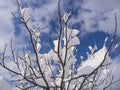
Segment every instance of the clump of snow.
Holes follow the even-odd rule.
[[[39,51],[41,47],[40,43],[38,42],[37,41],[36,48],[38,52],[39,52]]]
[[[79,34],[79,30],[76,29],[71,29],[69,27],[66,28],[66,27],[64,28],[64,33],[66,38],[67,37],[67,39],[71,39],[73,37],[77,36]],[[66,34],[66,33],[68,33]],[[66,36],[67,35],[67,36]]]
[[[40,36],[40,32],[35,32],[35,36],[38,37]]]
[[[53,42],[55,47],[54,50],[57,51],[58,49],[58,40],[54,40]]]
[[[105,55],[107,51],[107,49],[104,45],[103,48],[102,48],[98,51],[95,53],[94,54],[94,58],[92,58],[92,60],[88,58],[83,64],[82,62],[82,66],[80,66],[77,70],[79,75],[89,74],[95,69],[103,62]],[[104,63],[105,64],[109,63],[111,60],[109,56],[107,54],[107,57]]]
[[[30,59],[30,54],[28,53],[25,55],[25,59],[29,66],[31,64]]]
[[[115,49],[119,47],[120,43],[119,43],[115,45]]]
[[[56,78],[55,82],[57,86],[60,86],[61,82],[62,79],[60,78]]]
[[[29,9],[27,8],[20,8],[20,11],[23,18],[26,23],[27,23],[30,18],[29,11]]]
[[[105,42],[107,42],[108,38],[107,36],[104,41]]]
[[[71,12],[67,13],[65,13],[62,18],[65,23],[67,22],[71,14]]]
[[[64,28],[64,34],[65,34],[65,37],[64,38],[67,38],[68,41],[70,41],[68,42],[68,47],[74,46],[73,47],[80,44],[80,41],[79,38],[77,36],[79,34],[79,30],[76,29],[71,29],[67,27],[67,28]],[[66,41],[64,41],[65,43]],[[66,36],[66,35],[68,35]],[[65,40],[65,39],[64,40]]]
[[[92,50],[93,49],[92,46],[89,45],[89,49]]]
[[[108,42],[108,37],[106,37],[104,41],[104,45],[105,47],[107,40]]]

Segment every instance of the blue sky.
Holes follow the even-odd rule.
[[[80,30],[80,34],[78,36],[80,39],[81,43],[85,43],[86,44],[81,44],[77,47],[78,49],[77,56],[76,56],[79,60],[80,55],[82,55],[86,58],[86,51],[89,51],[88,46],[89,45],[94,45],[94,37],[95,39],[99,50],[102,47],[105,37],[108,36],[110,37],[108,41],[109,43],[114,32],[114,15],[116,12],[118,24],[117,38],[114,44],[115,47],[115,43],[120,43],[120,0],[62,0],[61,5],[62,16],[65,12],[70,12],[72,9],[72,16],[69,22],[69,27],[73,26],[77,29]],[[6,43],[10,44],[10,39],[12,36],[14,43],[14,47],[19,49],[20,51],[25,45],[26,49],[30,49],[29,40],[27,36],[28,35],[25,29],[21,23],[11,15],[11,12],[14,12],[17,16],[17,6],[15,0],[10,0],[4,1],[6,0],[0,0],[0,48],[0,53],[2,52],[5,44]],[[27,7],[29,10],[30,14],[32,18],[32,25],[35,26],[38,24],[42,25],[43,27],[42,33],[40,37],[42,46],[41,51],[43,53],[48,52],[50,48],[49,41],[47,37],[45,37],[51,35],[49,36],[53,39],[57,38],[56,37],[56,36],[51,25],[51,20],[53,20],[57,25],[57,1],[59,0],[21,0],[22,4],[22,7]],[[120,55],[120,47],[117,48],[119,49],[115,49],[114,50],[114,46],[110,53],[112,59],[118,61],[120,61],[119,59]],[[9,53],[9,49],[8,51],[8,55]],[[117,64],[116,64],[116,65],[120,66]]]

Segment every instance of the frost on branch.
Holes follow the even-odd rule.
[[[67,24],[68,19],[70,18],[71,12],[67,13],[65,13],[62,18],[65,24],[66,22]]]
[[[40,41],[40,37],[41,31],[38,29],[33,30],[35,29],[32,30],[32,35],[35,45],[36,51],[39,52],[41,47]]]
[[[20,8],[20,10],[22,17],[26,23],[28,23],[30,19],[29,10],[28,8]]]
[[[30,55],[28,52],[25,56],[25,59],[29,66],[30,64],[31,66]]]

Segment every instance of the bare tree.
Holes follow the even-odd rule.
[[[108,50],[105,45],[107,41],[107,37],[104,42],[103,48],[97,51],[97,46],[95,43],[94,47],[90,46],[89,47],[89,48],[91,52],[92,53],[88,54],[88,59],[80,64],[78,68],[75,67],[75,63],[77,62],[77,58],[75,57],[74,53],[76,49],[76,46],[80,44],[79,38],[76,36],[79,34],[79,30],[72,28],[71,30],[68,26],[68,23],[72,12],[66,13],[62,16],[61,13],[60,4],[61,0],[58,1],[58,15],[59,21],[58,19],[59,25],[59,30],[57,30],[54,22],[53,21],[54,32],[55,32],[57,36],[57,40],[53,40],[54,46],[52,45],[51,38],[49,38],[50,42],[51,50],[46,54],[41,54],[40,51],[41,46],[39,37],[41,33],[41,27],[39,26],[34,30],[33,30],[31,25],[30,24],[31,17],[30,17],[26,8],[22,8],[19,0],[17,2],[20,15],[19,19],[18,17],[17,17],[13,14],[16,18],[20,20],[21,23],[23,23],[29,35],[30,42],[29,42],[32,46],[34,57],[32,57],[28,51],[27,54],[23,48],[23,54],[25,55],[21,56],[19,55],[18,51],[15,51],[13,47],[12,40],[11,41],[11,57],[7,57],[6,54],[7,45],[5,46],[3,54],[1,57],[1,61],[0,65],[5,69],[9,71],[11,76],[13,77],[12,82],[13,82],[17,83],[17,87],[22,90],[36,90],[40,89],[47,90],[104,90],[108,88],[119,80],[115,81],[114,80],[114,75],[112,74],[111,65],[111,60],[109,56],[109,51],[110,51],[115,40],[117,29],[117,18],[115,14],[115,27],[113,39],[108,48]],[[11,69],[6,63],[7,60],[10,60],[14,65],[15,69]],[[55,65],[51,65],[51,61],[54,61]],[[84,57],[81,57],[81,61],[82,59]],[[64,44],[63,46],[61,45]]]

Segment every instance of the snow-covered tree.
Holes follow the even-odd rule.
[[[93,47],[89,45],[90,53],[87,53],[87,58],[88,59],[83,62],[81,62],[79,66],[77,67],[74,65],[77,63],[77,59],[78,60],[74,54],[74,53],[77,49],[76,47],[81,44],[79,39],[77,35],[79,34],[79,30],[72,28],[69,27],[68,24],[70,17],[72,14],[71,12],[61,15],[60,4],[61,0],[58,1],[58,14],[59,18],[58,22],[59,22],[58,30],[57,31],[55,27],[54,29],[55,33],[56,31],[57,39],[53,41],[54,46],[53,46],[50,41],[51,48],[49,52],[44,54],[40,54],[41,42],[40,38],[41,32],[40,28],[39,26],[34,29],[32,27],[30,23],[31,18],[29,15],[28,9],[20,6],[21,5],[19,0],[17,1],[20,14],[20,18],[16,18],[18,19],[23,23],[26,29],[29,34],[30,43],[32,46],[33,55],[32,57],[31,52],[24,52],[24,56],[20,56],[19,54],[15,52],[12,45],[12,40],[11,43],[11,51],[12,59],[6,57],[6,49],[7,45],[5,46],[3,54],[1,57],[1,61],[0,65],[4,68],[9,71],[11,76],[12,76],[12,82],[16,83],[16,85],[19,89],[24,90],[104,90],[108,88],[117,81],[114,80],[114,76],[112,73],[112,61],[109,55],[109,52],[112,47],[113,44],[116,36],[117,27],[117,23],[116,14],[115,17],[115,30],[113,38],[108,48],[106,47],[106,43],[108,38],[105,39],[103,46],[100,50],[97,50],[97,46],[95,43],[94,47]],[[5,64],[8,59],[10,59],[14,65],[15,69],[10,69],[12,68]],[[82,61],[84,56],[80,56],[81,60]],[[52,63],[50,62],[54,62],[54,66]]]

